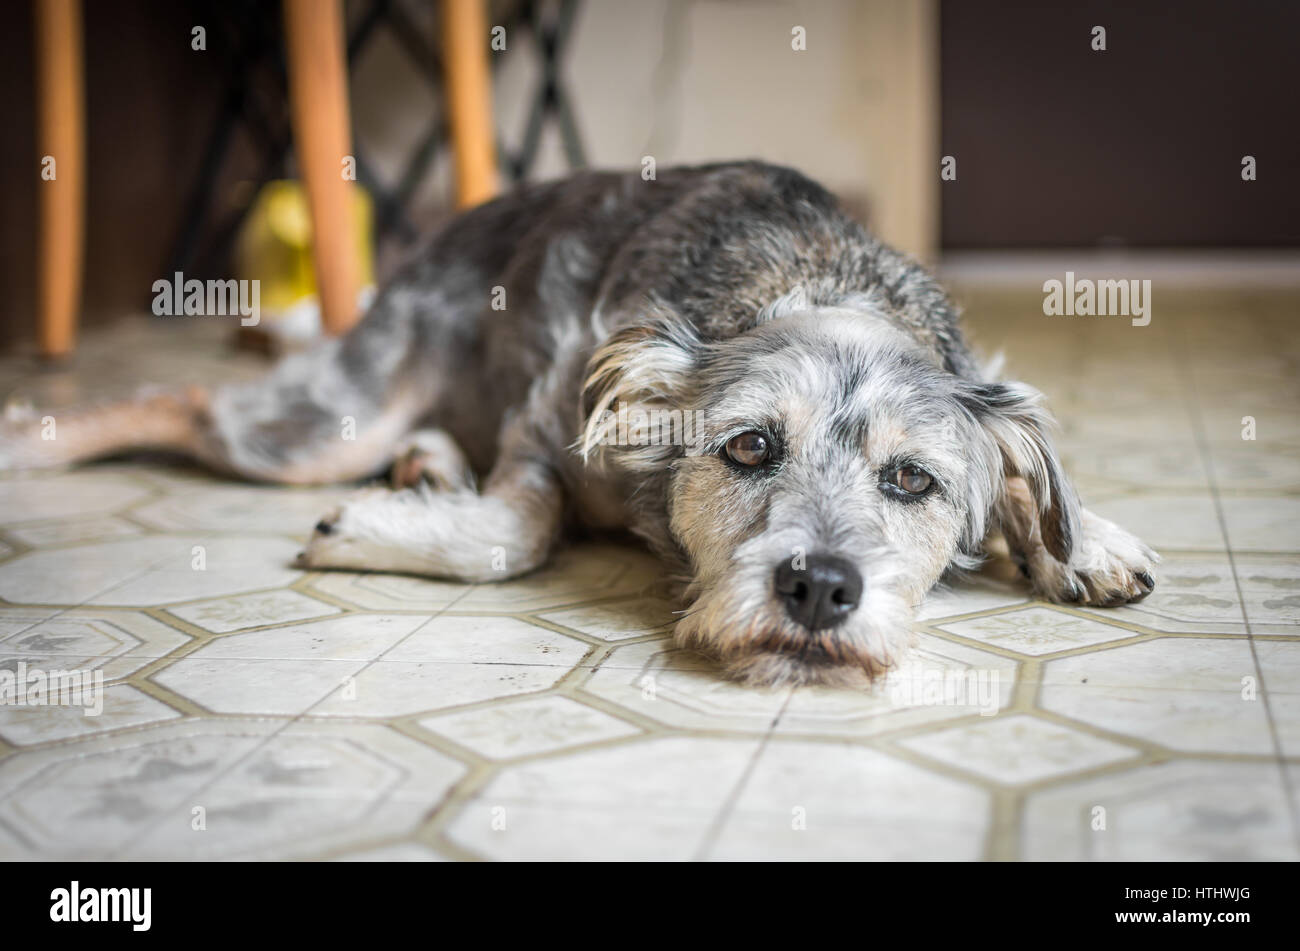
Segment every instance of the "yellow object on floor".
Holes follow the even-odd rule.
[[[288,346],[312,340],[321,335],[320,306],[312,253],[312,224],[304,186],[298,181],[278,180],[264,185],[240,231],[236,251],[236,267],[239,279],[260,282],[261,330]],[[357,258],[361,263],[360,309],[364,311],[374,292],[373,208],[369,194],[354,182],[351,189]]]

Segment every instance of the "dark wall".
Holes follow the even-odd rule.
[[[947,249],[1107,245],[1183,247],[1300,247],[1300,4],[1291,0],[1215,2],[1208,0],[1148,0],[1071,2],[941,0],[942,154],[957,158],[957,181],[942,182],[942,242]],[[1240,172],[1244,154],[1258,159],[1258,180],[1243,183]],[[1094,53],[1090,45],[1093,26],[1106,27],[1107,51]]]

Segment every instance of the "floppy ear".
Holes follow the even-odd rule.
[[[645,320],[619,330],[594,352],[586,368],[581,398],[582,430],[576,447],[585,461],[599,460],[607,450],[619,450],[618,461],[629,469],[660,470],[669,459],[680,454],[698,434],[695,424],[698,418],[688,401],[697,358],[703,344],[693,327],[665,308],[654,308]]]
[[[1016,382],[973,384],[964,397],[965,405],[994,440],[1001,455],[1003,471],[1002,496],[994,504],[1002,522],[1012,521],[1014,525],[1003,525],[1024,541],[1040,534],[1043,547],[1059,562],[1068,563],[1080,528],[1081,513],[1079,500],[1062,467],[1050,434],[1055,422],[1044,407],[1042,393],[1025,384]],[[1015,480],[1018,476],[1028,491],[1028,498]]]

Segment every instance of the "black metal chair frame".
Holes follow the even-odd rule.
[[[214,267],[229,250],[252,202],[230,213],[209,229],[214,189],[241,125],[259,150],[261,162],[255,186],[286,175],[292,148],[282,27],[275,8],[257,0],[224,0],[207,4],[205,19],[209,27],[208,50],[222,57],[227,86],[207,139],[170,259],[169,273]],[[526,179],[535,163],[547,120],[557,123],[568,166],[578,169],[586,164],[585,151],[561,76],[562,57],[570,39],[580,0],[524,0],[513,5],[504,19],[508,42],[514,43],[520,30],[530,36],[540,55],[542,71],[518,151],[510,152],[498,136],[497,147],[501,168],[512,182]],[[433,117],[405,164],[396,184],[390,187],[379,181],[354,130],[353,145],[358,180],[373,197],[376,211],[376,239],[412,243],[419,235],[406,212],[449,134],[444,116]],[[442,89],[442,59],[435,46],[422,35],[400,0],[371,0],[348,32],[346,56],[350,68],[380,26],[387,28],[436,94]]]

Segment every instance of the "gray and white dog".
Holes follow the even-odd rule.
[[[263,382],[148,396],[59,418],[59,440],[42,441],[29,421],[5,423],[0,467],[48,466],[145,446],[179,450],[234,476],[291,484],[367,478],[391,466],[396,488],[366,488],[320,520],[300,560],[307,567],[403,572],[483,582],[516,576],[542,565],[566,529],[627,529],[642,537],[680,581],[684,609],[676,639],[718,657],[730,674],[752,683],[863,682],[897,662],[909,645],[912,610],[945,573],[976,565],[989,534],[1001,533],[1037,595],[1056,602],[1112,606],[1140,599],[1152,590],[1154,554],[1132,535],[1082,508],[1053,448],[1040,395],[1026,385],[987,379],[964,343],[953,304],[922,267],[877,241],[843,213],[828,192],[793,170],[752,162],[669,169],[650,182],[638,174],[590,173],[524,188],[459,216],[386,288],[354,332],[282,362]]]

